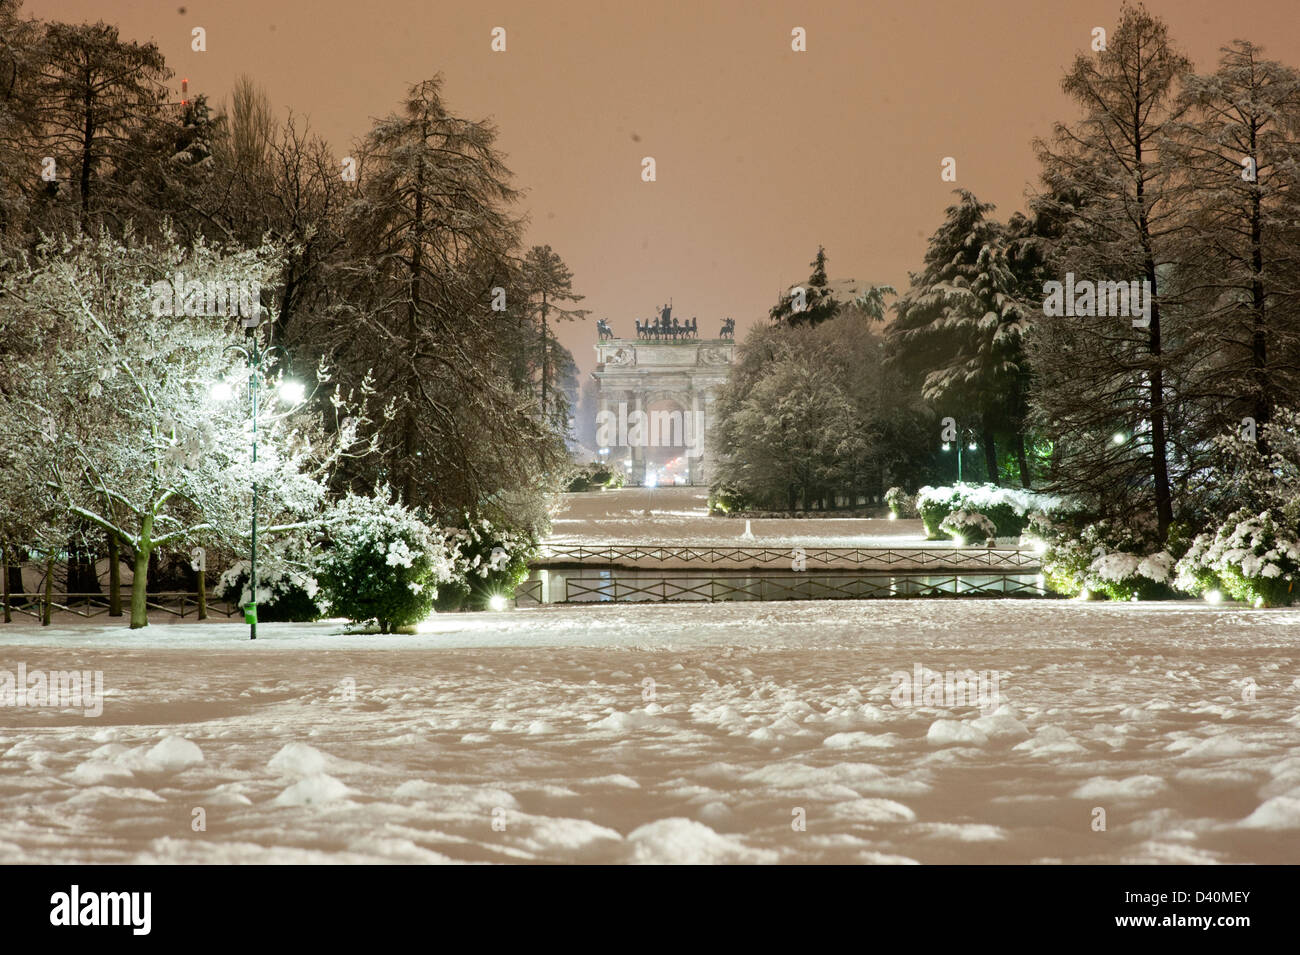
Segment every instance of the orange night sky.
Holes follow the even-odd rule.
[[[698,315],[702,334],[714,335],[723,315],[737,318],[739,336],[773,304],[780,289],[804,278],[819,242],[826,245],[832,279],[852,277],[904,287],[956,186],[970,189],[1005,216],[1021,207],[1038,174],[1029,140],[1078,115],[1059,90],[1060,77],[1075,53],[1087,48],[1093,26],[1112,28],[1120,7],[1118,0],[914,0],[905,4],[850,0],[807,2],[658,2],[503,0],[468,2],[313,0],[28,0],[23,10],[42,19],[114,21],[124,37],[157,41],[176,77],[219,104],[237,74],[247,71],[268,90],[281,115],[291,106],[344,155],[374,117],[394,111],[407,86],[441,71],[449,104],[461,116],[494,119],[530,221],[528,242],[550,244],[569,264],[593,314],[585,326],[562,328],[559,335],[585,369],[593,365],[594,319],[608,316],[617,334],[632,336],[632,323],[672,296],[678,316]],[[1147,8],[1166,19],[1173,39],[1203,72],[1214,69],[1218,47],[1239,36],[1262,44],[1270,57],[1300,66],[1300,18],[1295,0],[1152,0]],[[939,180],[944,155],[958,159],[956,185]],[[208,52],[190,52],[190,29],[206,28]],[[508,52],[491,52],[491,29],[507,28]],[[643,156],[656,158],[658,180],[640,181]],[[791,51],[791,29],[807,30],[807,53]]]

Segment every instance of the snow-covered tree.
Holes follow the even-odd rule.
[[[963,430],[968,428],[979,436],[989,480],[998,481],[997,435],[1007,435],[1017,449],[1022,482],[1028,486],[1030,477],[1024,451],[1024,423],[1028,368],[1022,344],[1031,313],[1018,296],[1017,280],[1007,259],[1005,228],[987,216],[995,207],[981,202],[968,190],[957,190],[959,201],[947,209],[945,221],[931,238],[922,271],[911,275],[910,287],[895,306],[897,319],[888,330],[890,360],[902,373],[919,382],[923,396],[940,415],[952,416]]]
[[[1178,204],[1186,213],[1177,241],[1177,270],[1191,314],[1188,334],[1204,358],[1196,367],[1201,373],[1182,385],[1206,409],[1206,418],[1220,430],[1252,417],[1261,450],[1266,452],[1263,427],[1277,406],[1300,403],[1300,250],[1300,70],[1264,58],[1259,46],[1240,40],[1223,49],[1218,69],[1211,75],[1186,75],[1181,99],[1186,119],[1172,125],[1165,151],[1180,170]]]
[[[134,562],[131,627],[147,625],[145,598],[150,555],[156,550],[212,541],[242,548],[251,518],[254,481],[258,490],[261,533],[270,535],[308,526],[324,505],[327,476],[342,454],[367,450],[357,442],[358,418],[336,424],[329,442],[308,412],[284,406],[272,385],[278,374],[268,361],[269,381],[261,384],[257,462],[251,461],[251,419],[248,403],[213,395],[216,384],[252,385],[243,356],[232,348],[248,341],[250,317],[214,313],[215,290],[253,289],[275,271],[280,252],[272,247],[226,253],[204,246],[178,247],[169,234],[154,244],[129,234],[121,242],[106,235],[48,242],[22,271],[11,294],[0,300],[0,334],[12,341],[4,349],[12,353],[35,341],[21,366],[6,363],[0,388],[0,426],[6,433],[1,446],[48,444],[52,451],[20,461],[29,479],[55,495],[67,515],[98,527],[125,546]]]
[[[1075,124],[1058,124],[1053,141],[1037,143],[1046,191],[1035,202],[1064,224],[1052,252],[1058,280],[1070,273],[1085,281],[1147,282],[1150,319],[1136,325],[1128,316],[1058,315],[1037,323],[1029,345],[1036,384],[1033,401],[1036,420],[1056,443],[1058,483],[1126,508],[1154,510],[1161,536],[1173,520],[1172,447],[1181,423],[1176,381],[1186,370],[1186,359],[1172,315],[1166,315],[1164,269],[1171,261],[1173,235],[1181,225],[1174,180],[1177,169],[1159,148],[1184,108],[1177,100],[1175,82],[1191,65],[1171,44],[1165,24],[1140,6],[1125,5],[1106,51],[1078,55],[1062,82],[1065,92],[1080,105],[1082,116]],[[1117,431],[1125,438],[1116,444],[1109,440]]]

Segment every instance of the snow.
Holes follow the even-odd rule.
[[[1300,855],[1299,610],[1253,610],[1198,601],[1149,603],[962,599],[538,607],[502,613],[436,615],[414,636],[349,635],[343,623],[261,624],[256,643],[238,622],[171,623],[135,631],[98,621],[0,625],[0,668],[101,670],[105,691],[102,717],[71,707],[0,707],[0,863],[639,862],[847,863],[1280,863]],[[894,706],[892,674],[918,666],[936,671],[998,672],[1001,703],[989,713],[970,706]],[[1108,832],[1091,831],[1093,808],[1108,812]],[[194,808],[207,812],[206,831],[191,829]],[[802,809],[807,828],[791,827]]]

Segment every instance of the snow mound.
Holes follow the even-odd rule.
[[[1137,800],[1151,798],[1164,792],[1168,787],[1162,778],[1152,775],[1138,775],[1119,780],[1102,777],[1093,777],[1076,788],[1072,794],[1075,798],[1086,799]]]
[[[177,772],[204,762],[204,757],[199,746],[191,741],[179,736],[172,735],[164,738],[147,752],[147,760],[160,772]]]
[[[68,779],[76,784],[86,786],[96,786],[132,780],[135,776],[131,770],[111,761],[99,759],[89,759],[79,765],[69,774]]]
[[[1278,796],[1268,800],[1262,804],[1249,816],[1238,824],[1242,827],[1264,829],[1300,829],[1300,798],[1289,796]]]
[[[935,745],[968,745],[981,746],[988,743],[989,736],[971,723],[954,720],[940,719],[933,722],[927,732],[926,740]]]
[[[866,748],[885,749],[897,747],[900,742],[900,737],[893,733],[877,734],[859,731],[834,733],[823,740],[823,746],[833,749],[845,749]]]
[[[1009,706],[1000,707],[990,715],[979,717],[971,722],[972,727],[987,735],[991,740],[1027,739],[1031,734],[1029,730],[1016,716]]]
[[[1213,758],[1233,757],[1268,749],[1268,747],[1257,744],[1249,744],[1226,734],[1222,734],[1205,739],[1185,748],[1182,757]],[[1176,748],[1176,744],[1172,744],[1167,748],[1172,749]]]
[[[302,806],[319,804],[343,798],[352,791],[341,781],[324,773],[308,776],[291,785],[273,800],[273,804],[283,806]]]
[[[916,821],[916,815],[909,807],[892,800],[881,798],[862,798],[835,803],[830,810],[831,814],[837,818],[869,823],[892,823]]]
[[[395,799],[413,799],[426,802],[433,811],[469,814],[476,814],[496,809],[519,810],[519,804],[513,795],[500,789],[462,784],[440,784],[419,780],[409,780],[398,786],[393,793]]]
[[[344,772],[365,768],[360,764],[356,764],[327,754],[306,743],[292,742],[283,746],[267,764],[267,768],[281,776],[290,777],[304,777],[320,775],[326,772]]]
[[[585,855],[605,852],[622,842],[622,835],[617,831],[584,819],[557,817],[529,816],[522,820],[508,819],[507,833],[512,834],[512,840],[517,846],[539,854],[554,852],[575,854],[580,858]]]
[[[634,730],[643,729],[656,725],[656,721],[653,715],[641,710],[634,710],[626,713],[617,711],[598,721],[589,725],[588,729],[620,733],[624,733]]]
[[[627,838],[631,851],[629,861],[635,864],[739,864],[774,863],[778,857],[776,851],[750,848],[735,838],[721,835],[703,823],[680,817],[674,817],[646,824],[632,831]]]

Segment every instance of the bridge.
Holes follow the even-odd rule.
[[[544,545],[517,593],[517,605],[582,602],[861,599],[900,597],[1047,597],[1037,552],[1016,548],[992,548],[905,546],[869,547],[746,545],[637,544],[598,542]]]

